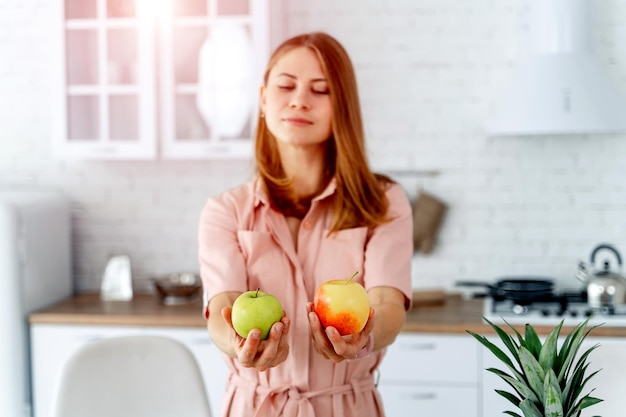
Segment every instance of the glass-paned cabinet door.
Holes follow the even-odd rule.
[[[59,64],[56,69],[59,81],[58,100],[54,119],[57,125],[54,141],[55,156],[66,158],[97,159],[140,159],[153,158],[156,154],[155,109],[154,17],[150,7],[150,0],[59,0],[63,28],[57,41],[57,49],[60,53]]]
[[[173,3],[167,20],[162,21],[160,45],[161,106],[162,152],[164,157],[176,159],[245,158],[252,156],[253,131],[258,113],[258,94],[264,67],[269,54],[269,2],[264,0],[178,0]]]

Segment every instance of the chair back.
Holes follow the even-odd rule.
[[[161,336],[125,336],[95,341],[85,346],[72,355],[63,370],[53,408],[53,417],[210,417],[209,402],[204,383],[197,361],[188,348],[178,341]]]

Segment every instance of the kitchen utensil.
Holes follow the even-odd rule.
[[[199,297],[201,292],[202,284],[199,276],[193,273],[176,273],[153,279],[157,294],[162,302],[167,305],[174,305],[195,302]]]
[[[600,244],[594,248],[591,254],[590,261],[591,272],[582,261],[579,263],[577,271],[575,275],[579,280],[587,284],[587,297],[589,306],[595,308],[612,307],[626,303],[626,279],[622,274],[612,271],[611,265],[609,261],[605,260],[601,269],[598,269],[596,265],[596,258],[599,252],[604,251],[611,252],[614,256],[620,269],[622,268],[622,260],[619,251],[613,246],[609,244]]]
[[[504,277],[494,283],[475,281],[457,281],[455,286],[482,287],[488,289],[488,294],[483,294],[499,299],[507,299],[512,300],[519,304],[523,304],[543,298],[548,297],[553,293],[554,282],[551,278],[536,277],[532,278],[528,277]]]
[[[432,289],[428,290],[419,290],[413,291],[412,296],[412,304],[414,308],[419,307],[441,305],[445,304],[446,298],[446,292],[442,289]]]
[[[131,263],[129,255],[117,255],[110,258],[106,266],[101,285],[101,291],[100,293],[102,300],[111,301],[127,301],[131,300],[133,296]]]
[[[421,191],[413,205],[413,230],[414,250],[428,254],[432,252],[437,236],[447,209],[447,205],[442,201],[431,194]]]

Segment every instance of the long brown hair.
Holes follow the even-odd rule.
[[[355,74],[352,63],[345,49],[336,39],[325,33],[316,32],[296,36],[285,41],[276,49],[270,58],[264,74],[264,83],[267,84],[269,73],[274,66],[287,52],[300,47],[307,47],[317,55],[328,83],[333,114],[332,121],[332,135],[326,143],[326,160],[329,178],[334,176],[337,186],[333,210],[333,219],[330,232],[353,227],[366,226],[374,227],[387,221],[388,201],[383,188],[392,180],[384,176],[373,173],[369,167],[366,154],[363,124]],[[255,142],[257,170],[274,206],[285,212],[287,206],[291,206],[293,211],[306,213],[311,198],[300,200],[294,196],[291,180],[285,176],[278,151],[276,140],[268,129],[264,118],[259,113]]]

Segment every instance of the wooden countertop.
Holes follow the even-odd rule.
[[[102,301],[98,294],[86,293],[78,295],[53,306],[31,314],[28,321],[32,324],[116,325],[127,326],[194,327],[203,328],[207,326],[202,313],[201,301],[188,304],[169,306],[163,305],[154,294],[135,294],[131,302],[114,301]],[[490,326],[482,321],[483,302],[481,299],[465,300],[458,295],[446,295],[444,299],[433,303],[423,302],[415,302],[414,308],[407,313],[407,321],[402,331],[418,333],[438,333],[461,334],[469,330],[482,334],[495,334]],[[611,327],[601,326],[592,332],[590,336],[605,337],[626,337],[626,327]],[[552,330],[552,326],[534,326],[538,334],[547,334]],[[569,329],[563,328],[562,335],[566,335]],[[515,327],[523,332],[523,326]]]
[[[76,296],[53,306],[31,314],[28,321],[32,324],[64,324],[97,325],[155,326],[172,327],[206,327],[206,322],[202,314],[202,305],[201,300],[193,303],[169,306],[161,303],[156,294],[134,294],[132,301],[102,301],[98,293],[84,293]]]

